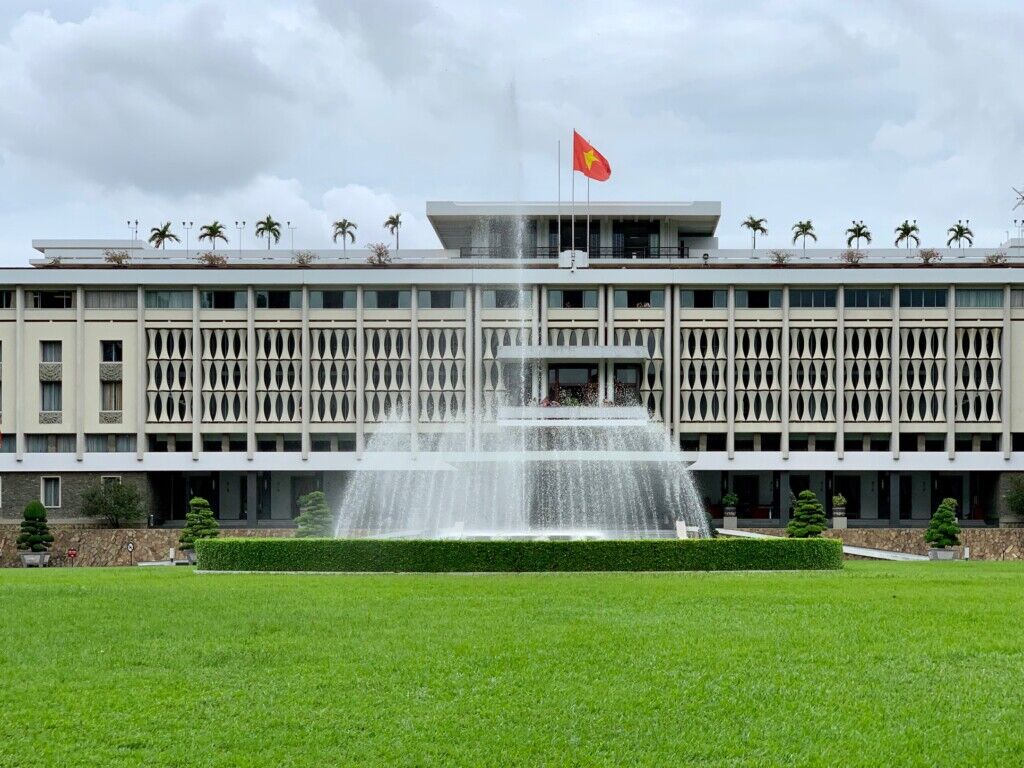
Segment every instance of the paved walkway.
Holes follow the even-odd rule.
[[[844,554],[874,559],[893,561],[927,561],[927,556],[901,552],[863,547],[843,545]],[[718,535],[751,538],[779,538],[768,534],[731,529],[718,528]]]

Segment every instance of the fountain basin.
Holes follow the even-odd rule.
[[[628,425],[645,425],[651,420],[646,407],[640,406],[504,406],[497,408],[496,418],[500,424],[511,424],[527,426],[539,422],[538,426],[556,426],[560,423],[572,422],[576,425],[603,426]]]

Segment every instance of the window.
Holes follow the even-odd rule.
[[[31,434],[25,436],[25,450],[30,453],[47,453],[49,450],[49,440],[47,435]]]
[[[1001,308],[1003,305],[1003,291],[1000,289],[960,289],[958,288],[955,293],[955,301],[956,307],[973,308]]]
[[[425,309],[461,309],[465,307],[465,290],[460,290],[440,289],[421,290],[418,294],[418,307]]]
[[[703,309],[718,308],[727,308],[727,291],[723,289],[708,290],[684,290],[680,291],[680,308],[699,308]]]
[[[137,305],[137,293],[133,291],[95,290],[87,290],[85,294],[85,308],[90,309],[135,309]]]
[[[16,449],[16,435],[5,434],[0,437],[0,453],[14,453]]]
[[[598,291],[594,289],[577,290],[573,289],[548,289],[548,306],[552,308],[565,309],[598,308]]]
[[[222,290],[215,290],[211,291],[202,291],[200,295],[202,300],[200,305],[202,309],[214,309],[218,310],[227,309],[245,309],[247,306],[247,295],[245,291]]]
[[[102,362],[113,363],[118,363],[123,362],[123,344],[122,340],[106,340],[101,342],[101,358]]]
[[[73,435],[58,435],[55,437],[54,448],[56,453],[72,453],[76,452],[76,437]]]
[[[151,290],[146,292],[145,297],[146,308],[151,309],[191,309],[193,305],[193,295],[192,291],[182,290]]]
[[[502,288],[498,289],[483,289],[482,294],[482,304],[484,309],[498,309],[529,308],[532,304],[532,292],[525,289],[521,291],[513,288]]]
[[[45,381],[41,383],[41,410],[48,412],[58,412],[62,411],[62,382],[56,381]]]
[[[614,294],[614,308],[664,308],[664,289],[641,289],[637,290],[625,289],[615,289]]]
[[[411,295],[409,290],[369,290],[365,292],[365,308],[370,309],[404,309],[411,307]]]
[[[356,291],[352,290],[312,290],[310,293],[310,309],[356,309]]]
[[[135,452],[136,448],[136,436],[133,434],[130,435],[124,434],[115,435],[114,444],[115,451],[121,453],[128,453]],[[192,449],[189,441],[188,451]],[[181,445],[180,439],[177,445]]]
[[[828,308],[836,306],[836,295],[837,293],[835,289],[790,289],[790,308]]]
[[[736,308],[743,308],[757,309],[770,308],[777,308],[781,307],[781,290],[776,289],[770,290],[762,289],[750,290],[746,289],[736,290]]]
[[[28,293],[28,307],[35,309],[69,309],[74,308],[74,299],[75,293],[71,291],[33,291]]]
[[[58,363],[62,362],[62,341],[40,341],[40,361],[44,363]]]
[[[41,486],[40,492],[42,503],[47,508],[59,508],[61,505],[61,481],[60,477],[54,476],[45,476],[40,479]]]
[[[10,290],[0,290],[0,309],[13,309],[15,305],[15,292]]]
[[[278,290],[262,291],[255,291],[256,308],[263,309],[301,309],[302,305],[302,292],[295,290]]]
[[[844,303],[847,308],[890,308],[892,301],[892,293],[891,289],[859,288],[847,288],[844,294]]]
[[[118,381],[103,381],[101,384],[101,411],[122,411],[122,382]]]
[[[109,451],[108,442],[108,436],[105,434],[90,434],[85,436],[85,451],[88,453],[105,453]]]
[[[901,288],[900,293],[900,306],[910,308],[940,308],[947,306],[947,289],[935,288]]]

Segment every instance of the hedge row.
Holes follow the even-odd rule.
[[[198,567],[203,570],[249,571],[391,572],[499,572],[793,570],[836,569],[842,567],[842,543],[834,539],[732,539],[593,541],[505,541],[258,538],[217,538],[196,541]]]

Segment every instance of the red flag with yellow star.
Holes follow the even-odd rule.
[[[573,164],[574,171],[578,171],[594,181],[606,181],[611,175],[610,165],[603,155],[599,152],[575,130],[574,133]]]

